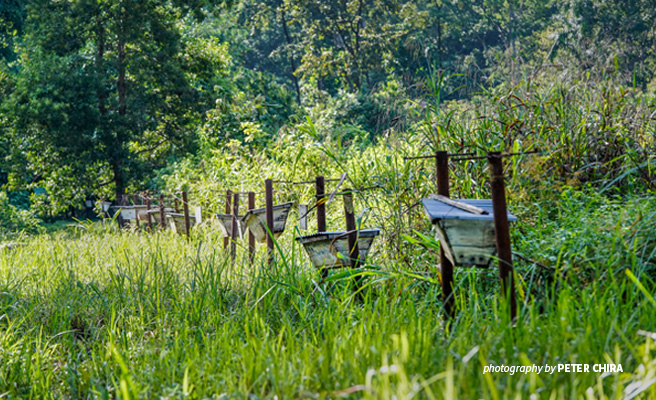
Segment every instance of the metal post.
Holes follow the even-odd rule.
[[[161,229],[164,230],[166,229],[164,205],[164,198],[163,194],[160,194],[159,199],[159,207],[160,221]]]
[[[326,213],[325,204],[317,205],[317,224],[318,232],[326,232]],[[315,181],[316,193],[316,201],[318,202],[325,198],[325,180],[323,176],[317,176]]]
[[[232,238],[231,249],[231,256],[233,263],[236,258],[236,242],[238,237],[239,229],[238,223],[239,201],[239,193],[235,193],[233,198],[232,223],[231,240]]]
[[[231,214],[231,207],[232,191],[227,189],[226,193],[225,212],[225,214]],[[224,239],[223,247],[225,251],[226,250],[229,244],[230,238],[226,236]]]
[[[273,236],[274,223],[273,208],[273,183],[271,179],[266,179],[265,184],[265,195],[266,217],[266,223],[268,231],[267,236],[268,260],[270,266],[273,262],[274,247]]]
[[[503,166],[502,155],[498,152],[488,153],[488,161],[490,170],[492,203],[493,207],[495,232],[496,236],[497,252],[499,260],[499,274],[503,296],[509,301],[511,319],[516,319],[516,304],[514,282],[511,245],[507,212]]]
[[[445,313],[445,319],[453,317],[455,312],[455,304],[453,292],[454,283],[453,274],[454,267],[450,260],[446,256],[441,243],[440,250],[440,270],[444,309]],[[449,197],[449,171],[448,167],[449,157],[447,151],[438,151],[436,154],[436,166],[437,190],[438,194]]]
[[[188,203],[187,192],[183,190],[182,194],[183,208],[184,213],[185,233],[188,238],[190,234],[190,220]]]
[[[248,230],[249,234],[249,260],[252,264],[253,263],[255,255],[255,238],[253,234],[250,229]],[[249,192],[248,195],[248,210],[256,209],[255,208],[255,193],[253,192]]]

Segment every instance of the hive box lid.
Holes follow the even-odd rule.
[[[487,211],[489,214],[475,214],[450,205],[434,199],[422,199],[425,211],[431,223],[434,224],[441,219],[482,220],[480,221],[493,220],[493,213],[492,200],[488,199],[453,199],[460,202],[478,207]],[[517,217],[508,212],[508,221],[516,221]]]

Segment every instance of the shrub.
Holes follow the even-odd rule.
[[[37,233],[43,230],[43,228],[40,224],[40,220],[34,216],[31,212],[19,209],[11,204],[7,195],[5,192],[0,192],[0,237],[7,236],[20,232]]]

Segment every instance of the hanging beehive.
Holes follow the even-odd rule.
[[[218,222],[219,228],[223,236],[230,238],[232,237],[232,222],[233,214],[217,214],[219,213],[213,215]],[[245,224],[241,220],[244,216],[238,216],[236,221],[238,228],[237,237],[242,238],[245,232],[246,228]]]
[[[436,239],[439,239],[446,256],[455,266],[471,266],[487,268],[496,252],[496,244],[492,201],[487,199],[471,199],[447,200],[450,204],[431,198],[422,200],[427,216],[436,229]],[[514,221],[518,219],[508,212],[508,221]]]
[[[341,230],[341,232],[321,232],[296,238],[303,246],[310,259],[315,266],[320,269],[332,269],[346,266],[350,266],[349,258],[348,233]],[[380,233],[380,229],[364,229],[358,231],[357,245],[360,257],[359,258],[360,262],[364,262],[370,249],[374,239]]]
[[[266,224],[266,209],[263,208],[249,210],[242,219],[242,220],[251,232],[257,241],[262,242],[266,242],[267,235]],[[273,206],[273,228],[272,232],[275,238],[278,238],[284,231],[289,212],[294,202],[288,202]]]
[[[136,220],[137,216],[137,209],[133,206],[113,206],[109,208],[111,209],[109,210],[115,210],[114,213],[115,216],[117,212],[123,220],[126,221]]]
[[[147,213],[149,214],[156,225],[162,225],[161,218],[160,210],[158,206],[153,206]],[[170,208],[164,208],[165,218],[166,220],[166,214],[174,213],[175,211],[174,209]]]
[[[169,223],[170,229],[175,233],[185,233],[185,215],[181,213],[167,213],[166,218]],[[195,216],[191,215],[189,217],[189,222],[190,228],[194,227],[197,224],[197,220]]]

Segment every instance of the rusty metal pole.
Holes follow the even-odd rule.
[[[150,197],[147,197],[146,200],[146,206],[147,228],[149,232],[152,232],[152,223],[150,211],[151,209],[151,201]]]
[[[255,238],[253,234],[249,228],[249,260],[252,264],[253,263],[255,255],[256,244],[255,243]],[[255,208],[255,193],[253,192],[249,192],[248,195],[248,210],[256,209]]]
[[[509,301],[511,320],[516,319],[516,305],[512,256],[506,200],[502,155],[498,152],[493,152],[488,154],[488,160],[490,171],[492,203],[493,207],[497,252],[499,260],[499,274],[503,296]]]
[[[183,190],[182,194],[183,208],[184,215],[185,231],[186,236],[189,238],[190,234],[190,220],[188,202],[187,192]]]
[[[164,204],[164,195],[160,193],[159,200],[159,207],[160,221],[161,229],[164,230],[166,229],[165,217]]]
[[[231,214],[231,207],[232,191],[227,189],[226,193],[225,212],[225,214]],[[226,236],[224,239],[223,247],[225,251],[226,250],[229,244],[230,238]]]
[[[236,258],[236,250],[237,252],[236,244],[238,236],[239,230],[238,222],[239,202],[239,197],[240,197],[239,193],[235,193],[233,199],[232,221],[231,242],[231,256],[233,263]]]
[[[318,232],[326,232],[326,213],[325,204],[317,205],[317,224]],[[317,176],[315,181],[316,195],[316,201],[318,202],[325,198],[325,180],[323,176]]]
[[[271,179],[266,179],[265,184],[265,202],[266,212],[267,238],[268,257],[268,261],[269,265],[273,264],[274,247],[273,236],[274,223],[273,208],[273,183]]]
[[[453,292],[454,283],[453,274],[454,268],[452,263],[446,256],[441,243],[440,252],[440,270],[444,309],[445,313],[445,319],[453,317],[455,313],[455,304]],[[436,154],[436,167],[437,189],[438,194],[448,197],[450,196],[449,189],[449,171],[448,167],[449,157],[447,151],[438,151]]]

